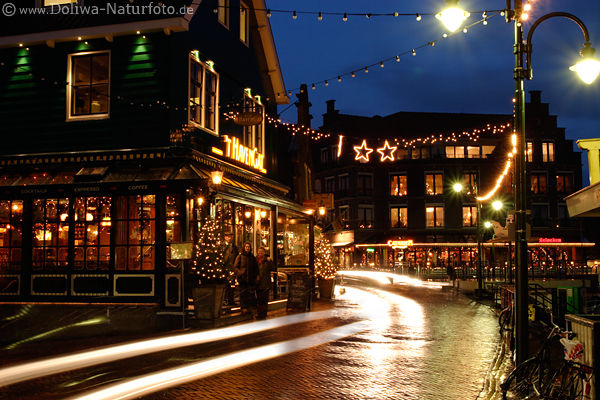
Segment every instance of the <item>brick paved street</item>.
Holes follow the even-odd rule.
[[[346,294],[336,296],[332,318],[310,321],[231,339],[140,356],[21,383],[0,389],[0,398],[39,399],[58,399],[85,393],[99,388],[106,383],[117,383],[131,378],[193,363],[252,348],[305,337],[314,333],[323,332],[358,321],[367,321],[367,330],[335,341],[254,363],[249,360],[241,360],[243,365],[218,374],[199,379],[148,395],[147,399],[435,399],[475,399],[479,393],[499,339],[495,315],[489,308],[452,293],[434,289],[404,287],[386,291],[380,289],[346,286]]]

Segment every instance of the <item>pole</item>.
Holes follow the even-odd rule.
[[[516,288],[516,302],[515,306],[516,312],[515,334],[516,342],[516,364],[519,365],[528,358],[528,281],[526,222],[526,165],[525,154],[526,148],[525,143],[525,101],[524,82],[526,73],[524,65],[525,46],[523,42],[523,28],[521,22],[522,0],[514,0],[514,13],[515,41],[514,45],[515,63],[514,75],[515,83],[515,132],[517,136],[517,151],[515,163],[517,177],[515,191],[516,219],[516,236],[515,241],[516,249]]]
[[[476,233],[477,241],[478,255],[476,272],[477,286],[479,291],[479,295],[481,295],[481,291],[483,288],[482,265],[482,256],[481,251],[482,253],[481,238],[481,203],[477,200],[476,207],[477,205],[477,235]],[[476,199],[478,196],[478,190],[477,186],[475,190],[476,194]]]

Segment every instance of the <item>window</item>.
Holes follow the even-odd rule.
[[[244,105],[243,109],[247,112],[258,113],[263,116],[261,123],[256,125],[244,126],[243,129],[244,145],[251,149],[256,148],[261,154],[265,155],[264,120],[264,108],[258,96],[254,98],[249,95],[247,91],[244,94]]]
[[[4,273],[10,271],[17,271],[21,269],[22,259],[22,224],[23,204],[23,200],[0,200],[0,273]]]
[[[320,151],[320,160],[322,164],[326,164],[329,160],[329,149],[327,148],[321,148]]]
[[[573,175],[569,173],[560,173],[556,175],[556,191],[559,193],[564,193],[568,194],[573,192]]]
[[[329,177],[325,178],[325,193],[334,193],[335,191],[335,177]]]
[[[358,176],[358,194],[363,195],[372,195],[373,187],[373,176],[374,175],[370,174],[359,173]]]
[[[180,213],[180,210],[184,209],[181,195],[167,195],[166,200],[165,216],[166,218],[166,235],[167,249],[166,253],[167,261],[167,266],[172,267],[177,267],[177,261],[171,259],[170,243],[176,242],[180,242],[183,240],[182,217]],[[224,232],[229,233],[233,233],[231,203],[223,201],[219,201],[216,205],[218,208],[217,215],[221,217],[219,223],[223,228]]]
[[[533,160],[533,142],[529,141],[527,142],[526,143],[526,162],[532,162]]]
[[[398,160],[410,159],[409,151],[408,149],[402,148],[398,148],[396,152],[395,153],[395,159]]]
[[[340,194],[344,194],[348,192],[349,186],[349,176],[348,174],[338,175],[339,185],[339,190]]]
[[[69,219],[69,199],[65,198],[56,198],[52,199],[34,199],[32,206],[32,265],[34,269],[49,269],[54,270],[58,268],[65,269],[68,263],[68,241]]]
[[[531,208],[532,216],[532,226],[548,226],[548,204],[533,204]]]
[[[555,162],[554,144],[553,142],[542,142],[542,161],[545,162]]]
[[[477,173],[471,172],[465,172],[463,175],[462,183],[464,192],[465,193],[469,195],[471,194],[475,194],[475,191],[477,187]]]
[[[412,148],[412,159],[426,159],[430,158],[430,148],[428,147],[420,147],[416,148]]]
[[[229,26],[229,0],[218,0],[217,18],[219,22],[223,25],[228,28]]]
[[[343,228],[349,228],[350,226],[350,219],[349,206],[345,205],[347,206],[340,206],[338,209],[338,215],[341,222],[343,226]]]
[[[482,146],[482,157],[485,158],[489,157],[494,151],[496,146],[489,145],[486,145]]]
[[[530,177],[531,185],[531,192],[534,194],[543,194],[547,193],[547,177],[545,173],[532,173]]]
[[[407,176],[404,174],[400,174],[398,175],[390,175],[390,196],[407,196]]]
[[[359,228],[370,229],[368,228],[373,228],[373,207],[371,206],[359,206],[358,209],[358,220]]]
[[[108,52],[87,52],[83,53],[70,54],[68,60],[68,76],[67,80],[69,84],[67,92],[67,120],[88,119],[99,119],[108,118],[109,114],[110,87],[110,56]]]
[[[443,206],[426,206],[426,227],[444,227],[444,210]]]
[[[465,156],[464,150],[464,146],[446,146],[446,158],[464,158]]]
[[[109,265],[110,257],[111,213],[111,197],[78,197],[74,199],[74,246],[73,267],[76,269],[95,270],[99,269],[103,270],[107,270]],[[62,214],[60,219],[68,219],[68,214]]]
[[[463,221],[462,225],[465,227],[472,227],[477,226],[477,206],[473,205],[469,205],[467,206],[463,206],[462,209]]]
[[[132,195],[130,196],[121,196],[116,198],[115,203],[115,265],[115,270],[154,270],[155,242],[155,195]]]
[[[408,214],[406,206],[394,206],[390,208],[390,216],[391,228],[404,228],[408,226],[407,221]]]
[[[566,205],[560,205],[559,203],[558,207],[557,222],[557,227],[569,227],[573,225],[573,221],[570,217],[568,213],[568,210]]]
[[[480,158],[480,149],[482,149],[478,146],[467,146],[467,150],[468,158]]]
[[[428,195],[436,195],[443,194],[443,175],[438,173],[427,173],[425,176],[425,193]]]
[[[240,1],[240,39],[244,44],[248,45],[249,37],[249,10],[246,4]]]
[[[205,129],[214,134],[218,134],[218,76],[212,67],[211,63],[206,64],[198,60],[196,56],[192,54],[190,60],[189,111],[189,121]]]

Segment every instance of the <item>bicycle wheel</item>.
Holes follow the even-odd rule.
[[[538,394],[534,386],[535,383],[539,377],[539,366],[535,358],[532,358],[525,361],[512,371],[504,382],[500,386],[502,390],[502,396],[503,400],[532,399],[539,399]]]
[[[543,398],[549,400],[578,400],[583,399],[585,376],[579,369],[568,364],[564,364],[557,372],[548,383],[542,388]]]

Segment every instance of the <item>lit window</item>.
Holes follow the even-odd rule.
[[[483,145],[485,146],[482,146],[482,154],[483,158],[486,158],[493,154],[494,151],[496,146],[487,145]]]
[[[399,207],[390,207],[390,216],[391,228],[404,228],[408,226],[407,222],[408,214],[406,205]]]
[[[426,206],[426,227],[444,227],[444,210],[443,206]]]
[[[567,194],[572,193],[573,189],[573,175],[569,173],[559,173],[556,177],[556,191],[559,193],[565,193]]]
[[[225,26],[225,27],[229,27],[229,0],[218,0],[217,18],[219,22]]]
[[[407,176],[403,174],[401,175],[390,175],[390,196],[403,196],[407,195]]]
[[[543,142],[542,145],[542,161],[545,162],[555,162],[554,143],[552,142]]]
[[[240,40],[248,46],[249,32],[249,10],[247,6],[242,1],[240,4]]]
[[[464,146],[446,146],[445,151],[446,149],[446,158],[463,158],[465,157]]]
[[[477,186],[477,173],[473,173],[469,172],[470,173],[464,173],[462,181],[463,188],[463,192],[470,195],[471,194],[475,194],[475,190]]]
[[[532,162],[533,160],[533,142],[529,141],[526,144],[527,147],[526,152],[526,162]]]
[[[437,174],[429,173],[425,175],[425,193],[428,195],[436,195],[443,194],[443,174]]]
[[[69,84],[67,92],[67,106],[69,119],[97,119],[108,118],[109,114],[109,103],[110,95],[109,91],[110,81],[110,56],[108,52],[99,52],[89,53],[69,54],[69,61],[68,80]]]
[[[468,205],[470,206],[464,206],[462,207],[463,217],[463,226],[466,227],[473,227],[477,225],[477,210],[476,206],[472,205]]]
[[[532,173],[530,177],[530,189],[533,194],[543,194],[547,193],[547,177],[545,173]]]
[[[358,206],[358,220],[359,228],[368,229],[373,228],[373,206]]]
[[[22,266],[22,256],[23,200],[0,200],[0,274],[12,271],[19,271]]]
[[[218,82],[219,78],[217,73],[208,65],[201,62],[193,55],[190,56],[189,115],[189,121],[208,130],[212,133],[218,134]]]
[[[254,125],[244,126],[243,129],[244,145],[251,149],[256,148],[258,152],[264,155],[265,154],[264,139],[264,108],[259,99],[259,97],[253,98],[246,92],[244,92],[244,103],[243,110],[246,112],[256,113],[262,116],[261,123]]]
[[[47,270],[66,269],[68,264],[69,238],[69,199],[65,198],[53,199],[34,199],[32,203],[32,265],[35,270],[43,269]],[[86,233],[81,231],[81,234],[85,239]]]
[[[480,158],[480,147],[478,146],[468,146],[467,148],[468,158]]]
[[[132,195],[117,197],[115,201],[114,231],[115,235],[115,270],[154,270],[156,237],[155,220],[155,195]]]

